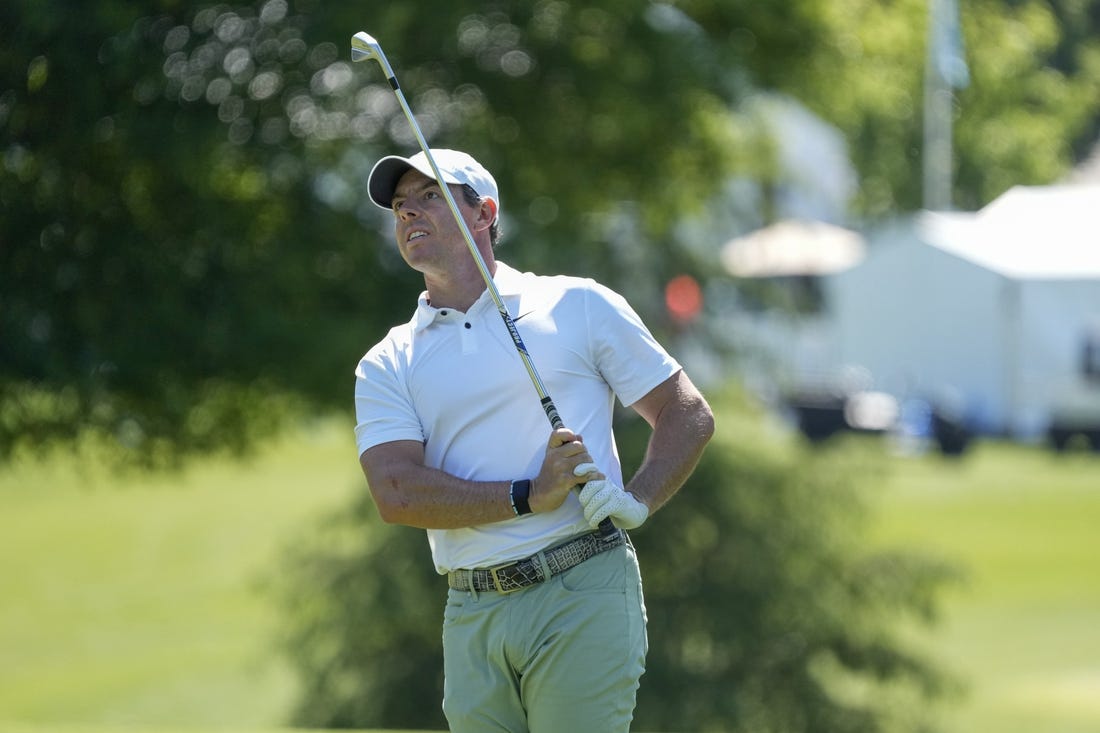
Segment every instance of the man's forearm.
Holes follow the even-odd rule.
[[[665,406],[655,420],[643,463],[625,488],[648,506],[652,514],[676,494],[693,472],[714,430],[713,416],[702,395],[682,395],[680,399]]]
[[[427,529],[452,529],[505,520],[514,515],[507,497],[510,481],[479,482],[463,480],[440,470],[423,466],[420,445],[395,443],[382,445],[368,450],[359,459],[372,496],[383,520],[387,522]]]

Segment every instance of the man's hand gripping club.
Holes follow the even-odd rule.
[[[578,483],[576,469],[583,465],[593,468],[593,477],[601,479],[605,477],[596,470],[591,457],[584,445],[582,437],[565,428],[560,428],[553,431],[549,438],[544,459],[538,475],[532,482],[529,504],[533,512],[546,512],[558,509]]]
[[[530,501],[531,509],[536,512],[551,511],[560,506],[579,480],[586,483],[579,496],[587,522],[595,529],[606,517],[611,517],[617,527],[628,529],[638,528],[648,517],[650,509],[631,494],[607,479],[595,464],[584,446],[582,437],[565,428],[552,431],[547,447],[546,455],[538,476],[533,483]]]

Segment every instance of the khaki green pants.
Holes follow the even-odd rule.
[[[452,733],[579,733],[590,731],[625,733],[629,730],[647,649],[646,620],[639,570],[633,548],[627,544],[591,558],[548,581],[508,594],[449,590],[443,629],[445,687],[443,707]]]

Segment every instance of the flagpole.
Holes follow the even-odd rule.
[[[952,134],[951,107],[951,93],[946,80],[939,67],[942,51],[942,0],[929,0],[927,53],[924,80],[923,181],[923,208],[932,211],[943,211],[951,208],[951,138]]]
[[[924,87],[923,174],[923,207],[932,211],[943,211],[952,209],[953,164],[953,90],[968,85],[969,74],[964,58],[957,0],[929,0],[928,35]]]

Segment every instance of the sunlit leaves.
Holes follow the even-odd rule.
[[[4,207],[0,269],[1,378],[72,386],[88,400],[111,401],[129,389],[127,408],[152,419],[161,402],[157,374],[168,366],[196,380],[218,371],[248,382],[258,371],[251,354],[301,343],[315,362],[349,359],[400,312],[405,290],[419,287],[394,251],[384,214],[364,200],[361,182],[382,153],[415,151],[417,141],[376,64],[351,64],[346,45],[352,31],[366,29],[382,42],[422,130],[432,145],[465,148],[491,167],[506,195],[504,257],[525,268],[592,274],[629,291],[642,313],[662,312],[660,273],[711,271],[716,245],[775,214],[766,194],[786,186],[775,124],[759,101],[775,93],[795,99],[842,132],[859,177],[852,215],[872,219],[919,207],[926,15],[924,0],[759,3],[749,0],[463,2],[434,5],[429,14],[408,3],[304,4],[267,0],[246,4],[92,3],[86,15],[57,12],[56,3],[18,0],[3,7],[4,54],[0,55],[0,199]],[[972,84],[955,95],[956,203],[976,209],[1013,184],[1055,181],[1093,143],[1100,123],[1100,40],[1087,2],[961,2],[965,52]],[[264,366],[287,386],[341,405],[340,389],[305,369]],[[339,336],[322,339],[320,321]],[[339,357],[319,344],[343,344]]]
[[[1100,125],[1100,77],[1088,68],[1087,59],[1099,49],[1095,28],[1073,3],[1020,2],[1007,4],[981,1],[960,3],[963,52],[971,80],[968,87],[955,91],[954,116],[956,206],[965,209],[978,209],[1013,185],[1049,183],[1062,175],[1093,144]],[[818,61],[790,83],[789,89],[818,114],[837,125],[845,133],[863,182],[855,206],[864,217],[875,218],[921,207],[920,176],[924,119],[923,77],[927,54],[928,3],[912,0],[885,4],[863,0],[840,0],[822,5],[829,30]]]

